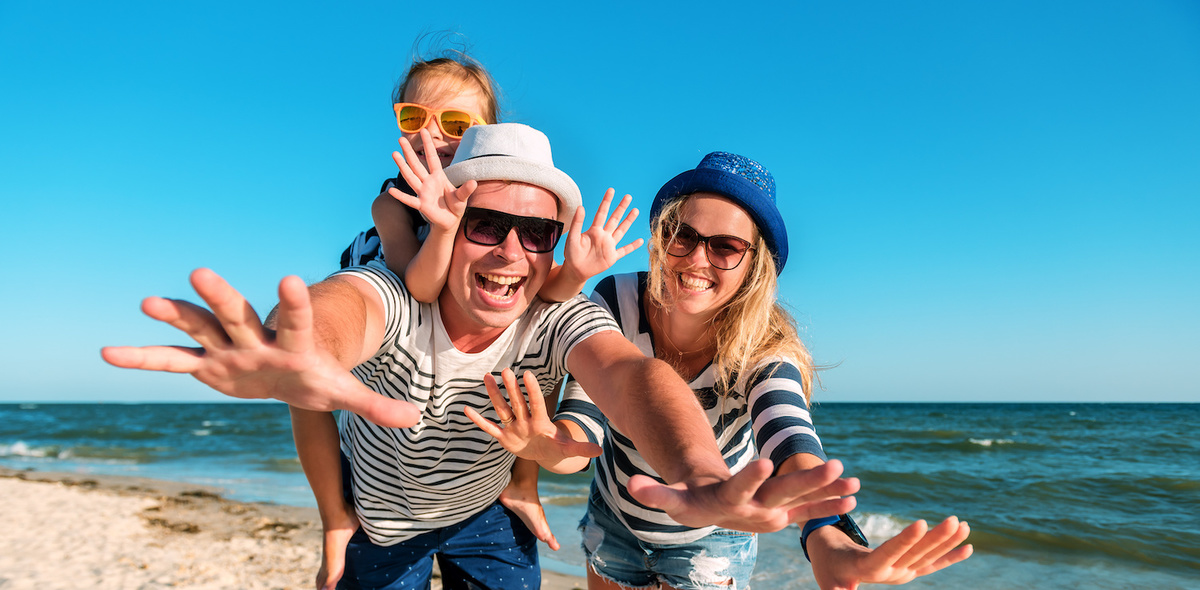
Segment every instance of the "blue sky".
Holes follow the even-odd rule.
[[[714,150],[736,151],[762,161],[775,174],[793,251],[780,286],[819,362],[837,367],[824,372],[818,401],[1200,401],[1200,40],[1200,6],[1193,2],[859,2],[697,3],[682,11],[639,3],[571,4],[430,3],[266,4],[8,2],[0,3],[0,310],[0,401],[217,401],[219,396],[186,377],[122,371],[103,364],[97,350],[107,344],[186,344],[187,340],[139,313],[144,296],[191,297],[186,278],[192,268],[210,266],[242,290],[262,313],[271,307],[278,278],[291,273],[315,282],[335,270],[340,250],[370,222],[369,205],[382,178],[396,172],[389,156],[398,138],[389,96],[421,32],[452,29],[465,35],[503,88],[504,119],[540,127],[552,139],[557,164],[575,178],[592,207],[611,185],[645,210],[660,184]],[[616,267],[621,272],[645,267],[642,250]]]

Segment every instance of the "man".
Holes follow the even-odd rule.
[[[306,290],[297,277],[286,277],[280,284],[277,332],[265,331],[247,302],[210,270],[196,270],[191,281],[212,312],[186,302],[149,298],[143,311],[188,333],[204,348],[199,350],[162,347],[104,349],[104,359],[121,367],[189,373],[218,391],[235,397],[279,399],[293,405],[299,456],[317,497],[325,531],[324,583],[336,583],[346,558],[346,587],[421,587],[428,583],[433,554],[474,585],[491,588],[540,587],[535,538],[495,501],[507,481],[514,456],[465,418],[466,407],[502,423],[489,401],[483,377],[507,369],[533,372],[540,384],[554,384],[569,370],[613,422],[620,425],[670,486],[639,480],[629,486],[642,503],[663,509],[677,521],[761,532],[779,530],[788,523],[852,510],[858,481],[838,479],[842,467],[835,461],[810,471],[771,478],[771,462],[762,460],[731,477],[694,394],[666,363],[645,357],[618,332],[612,319],[584,297],[550,305],[535,297],[550,270],[561,219],[570,219],[581,200],[573,180],[554,167],[545,135],[521,124],[470,127],[445,175],[456,185],[478,181],[455,241],[445,284],[435,304],[420,304],[409,296],[401,280],[378,264],[348,269]],[[595,447],[565,439],[530,452],[567,455],[596,454]],[[340,444],[351,473],[341,475],[338,429],[327,412],[342,408]],[[341,501],[342,476],[353,481],[353,510]]]

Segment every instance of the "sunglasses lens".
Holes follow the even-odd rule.
[[[467,113],[459,111],[444,111],[440,117],[441,129],[449,136],[455,138],[461,138],[465,132],[473,123],[470,116]]]
[[[749,244],[736,237],[728,236],[719,236],[703,237],[691,227],[682,223],[676,226],[664,226],[664,237],[667,241],[666,250],[667,254],[677,257],[685,257],[692,253],[701,241],[705,242],[705,254],[709,262],[713,267],[723,270],[732,270],[738,266],[749,248]]]
[[[734,268],[739,264],[747,249],[746,245],[739,240],[728,237],[713,237],[708,240],[708,254],[711,264],[720,269],[729,270]]]
[[[483,245],[498,245],[503,241],[511,229],[510,225],[499,219],[490,216],[484,213],[467,214],[464,229],[464,235],[471,241]]]
[[[561,233],[562,225],[553,221],[545,219],[534,219],[524,218],[518,224],[518,233],[523,247],[531,252],[540,253],[550,252],[555,248]]]
[[[468,240],[481,245],[493,246],[501,244],[515,227],[522,247],[530,252],[541,253],[553,251],[561,235],[562,224],[554,220],[516,216],[486,209],[468,208],[464,216],[464,235]]]
[[[668,238],[669,242],[666,249],[668,254],[679,257],[685,256],[692,252],[697,245],[699,236],[696,231],[689,226],[685,225],[680,225],[675,228],[666,228]]]
[[[428,115],[428,113],[425,109],[418,106],[404,106],[398,111],[397,116],[400,130],[406,133],[417,133],[425,126]]]

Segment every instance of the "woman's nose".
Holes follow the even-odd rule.
[[[698,241],[696,245],[688,255],[687,260],[689,264],[695,267],[705,267],[709,265],[709,262],[707,254],[707,241]]]

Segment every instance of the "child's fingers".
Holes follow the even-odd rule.
[[[452,185],[446,184],[453,190],[452,193],[453,197],[457,202],[465,204],[467,200],[473,193],[476,189],[478,185],[477,181],[473,180],[468,180],[460,187],[453,189]]]
[[[612,213],[606,221],[604,228],[606,232],[613,233],[619,222],[622,222],[622,217],[632,200],[632,196],[630,194],[626,194],[618,204],[617,208]]]
[[[420,135],[422,139],[425,150],[426,161],[429,173],[435,175],[441,173],[442,169],[439,157],[436,150],[433,146],[432,138],[427,128],[420,129]]]
[[[644,244],[644,240],[640,238],[635,241],[622,247],[616,251],[616,260],[622,258]]]
[[[395,187],[388,188],[388,194],[401,203],[413,209],[420,210],[420,199],[415,196],[407,194]]]
[[[578,240],[582,234],[584,222],[586,215],[586,209],[582,206],[578,206],[573,215],[568,233],[568,241],[578,241]]]
[[[421,161],[410,141],[403,137],[399,140],[404,157],[402,165],[398,160],[398,165],[400,165],[402,174],[404,173],[406,167],[415,179],[416,177],[417,185],[412,186],[413,190],[418,190],[424,179],[428,175],[428,171],[425,166]],[[407,175],[404,179],[408,180]]]
[[[599,206],[594,215],[591,229],[605,227],[607,223],[608,214],[612,199],[615,194],[615,189],[610,187],[605,193]]]
[[[422,179],[410,165],[407,159],[408,157],[416,158],[415,154],[410,156],[411,148],[407,143],[407,139],[401,138],[402,146],[407,146],[405,155],[403,157],[397,152],[393,152],[393,159],[396,163],[401,176],[409,185],[415,191],[419,191],[423,184]]]
[[[625,235],[632,224],[637,218],[640,212],[637,208],[633,208],[617,228],[611,232],[615,240],[618,241]]]

